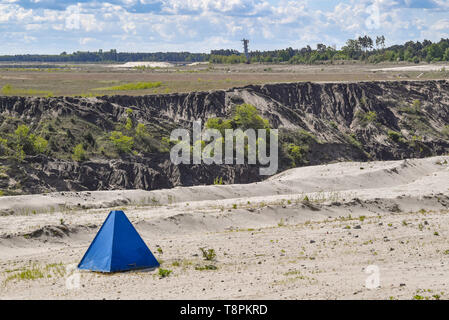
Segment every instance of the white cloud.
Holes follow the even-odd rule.
[[[24,35],[24,37],[23,38],[26,43],[34,42],[38,39],[37,38],[32,36]]]
[[[21,7],[15,4],[4,4],[0,3],[0,23],[4,23],[8,22],[15,23],[20,22],[26,19],[31,17],[33,13],[31,9],[28,10]]]
[[[224,14],[253,15],[258,13],[268,6],[265,1],[249,0],[165,0],[163,3],[163,11],[172,14],[180,14],[198,12],[218,12]]]
[[[85,45],[91,42],[95,41],[95,39],[94,38],[84,37],[86,38],[81,38],[79,41],[79,42],[81,45]]]
[[[449,27],[447,16],[449,5],[447,0],[434,0],[441,10],[427,9],[409,9],[404,1],[370,0],[321,0],[322,6],[318,6],[314,0],[176,0],[108,0],[109,2],[94,1],[81,3],[66,1],[58,9],[44,4],[51,2],[40,1],[41,7],[19,5],[18,1],[0,0],[0,26],[2,30],[0,38],[3,42],[3,51],[21,47],[21,42],[25,43],[25,38],[12,36],[13,32],[21,32],[31,39],[38,39],[31,44],[36,52],[57,48],[58,52],[78,49],[79,44],[96,50],[95,45],[126,51],[139,51],[162,50],[167,47],[171,50],[207,51],[211,49],[226,48],[241,49],[240,38],[250,37],[250,49],[277,49],[289,46],[299,48],[309,44],[313,46],[320,43],[343,45],[347,39],[367,34],[373,37],[383,34],[387,37],[387,44],[399,43],[424,37],[435,40],[446,34]],[[368,28],[366,23],[370,16],[366,9],[374,4],[379,8],[379,24],[374,28]]]
[[[439,30],[437,31],[445,30],[449,30],[449,20],[447,19],[441,19],[443,20],[439,20],[430,26],[430,29],[433,30]]]

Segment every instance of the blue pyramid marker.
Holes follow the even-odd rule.
[[[149,249],[123,211],[111,211],[92,242],[78,266],[79,269],[103,272],[115,272],[139,269],[159,267],[159,263]]]

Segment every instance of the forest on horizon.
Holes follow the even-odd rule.
[[[359,61],[373,63],[403,61],[418,63],[424,61],[429,62],[449,61],[449,39],[442,39],[438,42],[433,42],[429,40],[417,41],[409,41],[401,45],[385,46],[385,36],[379,36],[374,39],[368,36],[355,39],[349,39],[339,51],[333,46],[319,44],[313,49],[309,46],[298,49],[289,48],[277,50],[263,51],[249,51],[249,61],[244,54],[234,49],[211,50],[209,54],[205,53],[173,52],[138,53],[128,52],[117,52],[116,48],[108,51],[100,50],[96,52],[84,51],[79,51],[71,53],[63,52],[61,54],[49,55],[34,54],[0,55],[0,62],[51,62],[56,63],[73,62],[96,63],[105,63],[139,61],[197,62],[232,64],[249,62],[253,63],[276,63],[307,64],[330,63],[341,61]]]

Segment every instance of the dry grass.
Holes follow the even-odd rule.
[[[135,83],[130,83],[114,86],[98,88],[93,89],[93,90],[100,91],[126,91],[143,90],[157,88],[158,88],[163,84],[160,82],[137,82]]]
[[[357,64],[319,66],[293,65],[256,65],[243,65],[179,66],[170,68],[117,70],[103,65],[82,65],[72,68],[45,70],[39,69],[39,65],[31,69],[19,68],[0,68],[0,86],[10,85],[18,91],[2,93],[8,95],[20,95],[27,96],[32,95],[45,96],[51,93],[55,96],[95,96],[119,94],[133,95],[158,94],[225,89],[253,84],[259,84],[283,82],[324,81],[328,82],[343,81],[406,80],[417,80],[417,72],[372,72],[371,69],[382,67],[396,66],[398,65],[379,65]],[[427,72],[418,79],[440,79],[447,78],[447,73],[435,72]],[[139,83],[162,83],[159,85],[143,86],[129,85]]]

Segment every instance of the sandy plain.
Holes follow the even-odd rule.
[[[246,185],[224,185],[185,187],[153,191],[134,190],[54,193],[0,198],[0,299],[275,299],[449,299],[449,156],[423,159],[363,163],[349,162],[291,169],[262,182]],[[168,277],[160,277],[159,269],[110,274],[76,271],[77,264],[111,209],[123,209],[165,270],[171,271]],[[379,287],[369,289],[366,285],[374,275],[366,272],[374,265],[378,270]],[[205,260],[199,248],[213,249],[217,256],[211,260]]]

